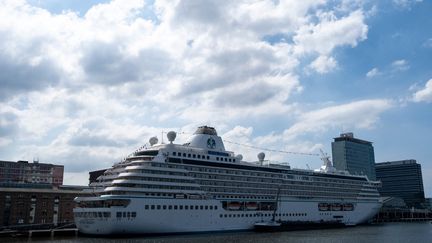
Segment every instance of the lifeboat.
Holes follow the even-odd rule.
[[[239,210],[241,206],[242,205],[238,202],[228,202],[227,207],[227,209],[232,210]]]
[[[327,211],[331,208],[328,206],[331,206],[327,203],[319,203],[318,206],[319,211]]]
[[[342,211],[342,205],[338,203],[333,203],[331,206],[331,210],[334,211]]]
[[[258,204],[255,202],[247,202],[246,205],[246,209],[249,210],[257,210],[258,208]]]
[[[343,206],[343,210],[346,211],[353,211],[354,207],[355,206],[351,203],[345,203]]]

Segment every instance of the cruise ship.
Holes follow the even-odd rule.
[[[266,163],[264,153],[258,153],[258,162],[244,162],[242,156],[226,150],[222,139],[213,127],[200,126],[185,144],[175,144],[176,132],[167,132],[169,144],[159,143],[157,138],[151,138],[149,145],[138,150],[103,173],[95,186],[94,197],[77,197],[74,210],[75,223],[81,233],[97,235],[120,234],[155,234],[247,230],[252,230],[257,222],[265,222],[273,218],[286,222],[341,223],[345,225],[354,225],[368,221],[378,212],[382,204],[377,189],[381,183],[369,179],[362,175],[351,175],[347,172],[335,170],[328,157],[323,156],[324,165],[318,170],[292,169],[289,165]]]

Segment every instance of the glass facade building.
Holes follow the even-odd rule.
[[[398,197],[404,199],[405,203],[410,207],[420,207],[425,201],[423,182],[422,178],[421,165],[416,162],[416,160],[402,160],[400,161],[396,161],[377,163],[376,166],[376,175],[378,180],[381,180],[382,186],[379,190],[382,196]]]
[[[354,137],[353,133],[344,133],[339,136],[341,137],[334,138],[334,142],[332,142],[332,153],[333,163],[335,167],[339,170],[345,170],[355,175],[365,175],[371,180],[376,180],[375,168],[375,164],[374,149],[371,142],[359,139]]]

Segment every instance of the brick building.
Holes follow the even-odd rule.
[[[0,187],[0,226],[24,225],[29,224],[51,224],[56,225],[64,223],[72,223],[74,220],[73,216],[74,198],[78,196],[87,196],[88,194],[82,190],[87,187],[77,186],[70,186],[48,187],[41,185],[33,184],[26,187],[16,188],[5,188]]]

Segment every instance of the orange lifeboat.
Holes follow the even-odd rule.
[[[227,208],[230,210],[239,210],[241,206],[242,205],[238,202],[230,202],[227,204]]]
[[[247,202],[246,205],[246,209],[249,210],[257,210],[258,208],[258,204],[255,202]]]

